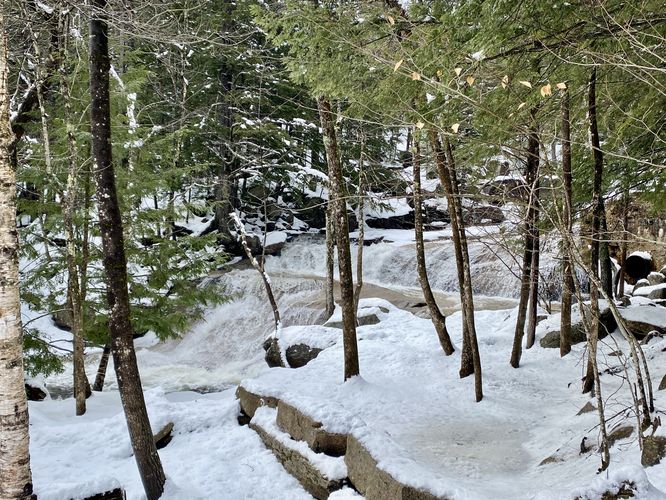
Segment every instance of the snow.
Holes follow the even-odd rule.
[[[654,303],[650,304],[637,305],[619,309],[623,318],[629,321],[646,323],[666,330],[666,307],[656,306]]]
[[[653,292],[657,290],[666,288],[666,283],[660,283],[662,284],[643,286],[637,289],[634,288],[633,293],[634,297],[639,296],[647,297],[649,295]]]
[[[646,260],[652,260],[652,256],[649,252],[645,251],[633,251],[629,256],[629,257],[636,256]]]
[[[238,405],[232,390],[204,395],[193,393],[178,395],[166,395],[160,390],[146,391],[148,410],[154,432],[170,421],[174,423],[173,440],[159,452],[168,480],[163,500],[200,499],[275,499],[277,490],[284,498],[311,499],[293,477],[289,476],[252,430],[237,424]],[[73,400],[30,402],[31,436],[31,460],[35,492],[42,500],[60,500],[64,498],[81,498],[122,486],[126,489],[128,500],[139,500],[145,498],[130,444],[124,417],[117,391],[93,394],[88,401],[88,411],[84,416],[74,417]]]
[[[476,316],[485,382],[485,399],[480,403],[474,403],[472,377],[460,380],[457,373],[461,340],[460,313],[447,317],[447,325],[458,350],[451,358],[442,355],[432,324],[383,301],[361,299],[360,307],[384,307],[390,309],[380,324],[358,327],[361,376],[342,383],[342,347],[339,343],[325,350],[306,366],[295,370],[272,370],[241,384],[251,391],[277,397],[299,408],[332,432],[351,432],[377,459],[380,467],[404,483],[450,498],[494,499],[498,498],[527,499],[573,498],[573,493],[598,499],[594,492],[612,487],[621,475],[638,483],[642,498],[666,498],[659,490],[666,491],[666,464],[653,467],[643,472],[636,468],[639,452],[635,438],[622,442],[622,452],[613,447],[611,468],[608,477],[596,477],[599,459],[596,452],[579,455],[580,441],[585,435],[593,443],[597,442],[596,413],[576,415],[588,400],[578,389],[583,345],[574,346],[572,354],[562,359],[556,351],[534,348],[525,352],[520,370],[512,369],[508,364],[517,310],[479,311]],[[607,393],[619,397],[615,391],[623,381],[605,373],[601,381]],[[617,348],[614,341],[602,342],[602,359],[606,359],[606,352]],[[540,461],[555,453],[562,461],[540,466]]]

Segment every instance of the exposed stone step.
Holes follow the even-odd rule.
[[[293,406],[288,404],[283,401],[279,401],[277,407],[277,424],[280,429],[290,435],[293,439],[298,440],[305,441],[314,452],[321,453],[337,457],[345,454],[347,442],[347,434],[332,433],[323,428],[322,423],[307,415]]]
[[[249,427],[258,433],[264,443],[275,455],[289,473],[297,479],[304,489],[318,499],[327,499],[331,492],[341,489],[345,483],[347,476],[347,468],[343,457],[333,457],[320,453],[315,453],[305,441],[295,440],[288,434],[282,431],[276,423],[278,411],[268,406],[256,407]]]
[[[272,408],[276,408],[278,403],[278,399],[273,397],[266,397],[249,391],[240,385],[239,385],[236,391],[236,396],[239,401],[242,413],[246,415],[250,418],[254,416],[256,409],[262,406],[267,406]]]
[[[236,393],[243,413],[251,418],[249,426],[258,433],[267,447],[272,450],[288,472],[298,480],[308,492],[317,498],[327,498],[331,492],[341,488],[347,481],[368,500],[447,500],[446,497],[439,497],[427,491],[403,483],[378,466],[378,462],[360,441],[352,435],[334,433],[326,430],[323,424],[297,408],[277,398],[258,394],[240,386]]]
[[[359,492],[365,496],[366,500],[446,500],[446,498],[436,496],[431,493],[402,483],[378,466],[377,461],[371,454],[353,435],[349,435],[345,460],[348,471],[349,480]]]

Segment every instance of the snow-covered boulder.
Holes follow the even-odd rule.
[[[645,279],[651,272],[655,270],[655,265],[651,254],[647,252],[637,251],[628,256],[624,264],[625,272],[625,280],[630,284],[634,285],[640,280]]]
[[[540,340],[541,347],[546,348],[559,348],[560,344],[560,328],[561,314],[556,314],[549,317],[537,326],[540,332],[546,332]],[[571,343],[574,344],[585,342],[587,338],[585,328],[578,304],[572,306]],[[617,328],[617,324],[608,306],[604,301],[600,301],[599,336],[602,339]]]
[[[651,287],[652,286],[662,284],[666,281],[666,277],[662,273],[658,272],[651,272],[647,277],[647,279]]]
[[[304,366],[319,355],[321,351],[333,345],[340,339],[341,333],[339,329],[316,325],[286,327],[280,330],[278,342],[274,337],[270,337],[264,341],[263,347],[266,352],[265,359],[270,368],[282,365],[281,359],[285,359],[290,368],[298,368]],[[279,349],[283,350],[282,354]]]

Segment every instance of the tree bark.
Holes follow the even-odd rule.
[[[526,349],[533,347],[535,340],[537,321],[537,315],[539,296],[539,272],[540,250],[540,233],[538,225],[539,219],[540,185],[538,170],[537,170],[534,186],[534,200],[533,219],[531,222],[533,238],[532,255],[530,270],[530,281],[529,304],[527,323],[527,328]]]
[[[19,294],[18,249],[18,235],[16,227],[16,181],[11,158],[11,151],[14,137],[9,120],[9,103],[7,54],[8,50],[3,14],[0,10],[0,276],[0,370],[0,499],[33,499],[33,487],[30,467],[28,407],[24,382],[21,316]]]
[[[95,380],[93,386],[93,391],[101,392],[103,389],[108,363],[109,358],[111,351],[111,346],[108,342],[104,347],[100,360]]]
[[[460,237],[459,222],[456,209],[457,201],[454,194],[454,190],[450,172],[447,165],[446,153],[443,150],[438,135],[434,130],[430,129],[428,133],[430,145],[433,153],[440,181],[445,191],[452,230],[452,237],[456,262],[459,285],[459,292],[461,304],[462,324],[462,337],[461,368],[459,374],[461,378],[471,375],[473,372],[473,361],[469,341],[469,324],[467,320],[467,310],[464,306],[466,298],[463,285],[465,278],[463,261],[464,259]]]
[[[413,172],[413,185],[416,251],[417,272],[419,280],[427,306],[441,346],[446,355],[451,355],[455,350],[447,330],[445,317],[437,304],[429,282],[427,271],[424,246],[422,204],[421,187],[420,148],[418,136],[415,132],[413,138],[412,158]]]
[[[593,392],[595,381],[595,371],[596,359],[592,356],[596,351],[599,334],[599,315],[598,298],[599,292],[594,282],[599,275],[600,265],[600,258],[605,257],[608,261],[607,244],[605,253],[601,251],[601,245],[603,222],[605,218],[605,210],[602,192],[603,172],[603,154],[600,148],[600,141],[598,129],[596,110],[596,68],[593,68],[589,81],[588,96],[588,114],[591,146],[593,151],[594,162],[592,240],[591,244],[591,273],[593,278],[590,283],[591,311],[592,322],[589,337],[588,360],[586,373],[583,383],[583,393]],[[605,263],[601,262],[601,274],[603,280]],[[604,285],[604,291],[608,293]],[[596,297],[596,301],[591,300]]]
[[[563,357],[571,351],[571,322],[572,296],[574,289],[571,249],[569,245],[569,235],[572,230],[572,204],[573,192],[572,185],[570,119],[569,115],[570,103],[569,92],[566,88],[562,97],[561,107],[562,161],[564,192],[563,227],[565,234],[563,240],[562,275],[561,317],[560,332],[560,355]]]
[[[356,283],[354,291],[354,316],[358,317],[358,308],[361,292],[363,285],[363,255],[365,228],[365,195],[364,191],[365,187],[364,180],[364,153],[365,137],[363,132],[361,132],[361,151],[359,157],[359,169],[358,174],[359,178],[358,187],[358,206],[357,217],[358,229],[356,271]]]
[[[74,222],[74,215],[77,208],[78,182],[77,147],[76,140],[73,129],[70,89],[65,66],[65,54],[61,54],[60,80],[61,92],[64,102],[64,113],[68,150],[68,173],[63,208],[63,219],[66,243],[66,262],[68,279],[67,306],[71,313],[73,344],[73,383],[76,406],[76,415],[83,415],[86,411],[86,394],[89,383],[85,372],[84,355],[83,310],[83,299],[80,286],[78,267],[76,262],[77,256],[77,243],[75,239]],[[67,37],[67,33],[63,29],[63,37]]]
[[[360,374],[356,328],[356,317],[354,313],[354,295],[346,200],[344,193],[344,181],[335,128],[335,122],[330,103],[325,97],[318,97],[317,102],[323,134],[329,172],[330,200],[333,204],[333,208],[340,280],[342,316],[343,324],[344,381]]]
[[[522,354],[522,341],[525,331],[525,327],[532,275],[532,264],[535,241],[535,213],[536,207],[535,190],[538,173],[539,155],[539,142],[535,124],[533,124],[529,131],[526,164],[526,178],[529,189],[527,211],[525,219],[525,242],[521,280],[520,297],[518,309],[518,313],[510,362],[511,366],[515,368],[519,367]],[[534,121],[534,111],[531,117]]]
[[[326,279],[325,288],[326,314],[327,318],[331,317],[335,309],[334,292],[334,262],[335,240],[335,231],[333,211],[333,202],[329,199],[326,210]]]
[[[127,278],[127,265],[124,246],[123,228],[117,195],[112,157],[110,115],[108,29],[106,11],[106,0],[91,0],[92,10],[90,24],[90,69],[91,125],[93,168],[96,184],[100,229],[102,240],[109,312],[109,327],[111,335],[111,346],[119,389],[134,453],[146,495],[149,500],[154,500],[160,497],[164,489],[165,475],[155,445],[145,404],[133,341]]]
[[[469,255],[465,227],[462,210],[462,197],[460,191],[455,160],[449,139],[445,136],[445,142],[447,162],[447,166],[452,184],[453,197],[458,231],[454,233],[454,239],[458,239],[462,254],[463,280],[462,284],[464,300],[462,306],[465,313],[465,319],[467,326],[467,340],[472,362],[472,369],[475,379],[475,393],[476,401],[480,402],[483,397],[482,382],[482,373],[479,348],[475,327],[474,312],[475,314]],[[461,373],[465,367],[461,365]]]

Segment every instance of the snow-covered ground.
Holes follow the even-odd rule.
[[[596,450],[581,455],[579,447],[584,436],[596,446],[598,435],[596,412],[576,415],[589,399],[580,393],[583,345],[575,346],[571,354],[562,359],[557,349],[534,348],[525,352],[519,370],[508,365],[517,310],[479,311],[476,318],[484,376],[485,397],[481,403],[475,403],[472,377],[458,380],[459,352],[450,357],[443,356],[431,323],[380,300],[363,300],[361,305],[385,307],[390,313],[381,314],[381,323],[358,328],[361,376],[342,384],[342,346],[338,344],[323,351],[315,360],[299,370],[277,369],[258,377],[243,381],[243,386],[260,394],[274,396],[305,411],[332,432],[353,433],[379,461],[381,467],[403,482],[454,499],[566,499],[585,494],[590,498],[612,487],[613,481],[628,479],[642,485],[643,498],[666,499],[666,463],[642,471],[636,434],[617,443],[611,451],[611,467],[607,473],[596,475],[601,460]],[[608,406],[609,428],[635,423],[630,415],[630,396],[621,378],[605,373],[601,379]],[[656,374],[666,370],[666,358],[660,354],[666,343],[663,338],[645,348]],[[619,365],[618,358],[608,355],[619,348],[614,338],[603,341],[601,368]],[[461,346],[460,313],[446,319],[455,344]],[[545,458],[553,456],[552,464],[539,465]]]
[[[666,464],[642,470],[635,433],[612,448],[610,472],[596,476],[599,460],[596,451],[579,455],[581,438],[597,443],[596,413],[575,414],[589,400],[579,392],[583,347],[579,345],[563,360],[555,350],[536,347],[524,353],[521,369],[513,370],[508,363],[515,320],[512,297],[516,282],[484,242],[471,242],[470,251],[479,285],[504,298],[479,298],[481,309],[476,316],[484,374],[485,399],[475,404],[471,379],[458,379],[459,356],[443,357],[431,323],[374,298],[365,304],[389,308],[378,324],[360,328],[361,377],[342,385],[341,346],[337,344],[324,350],[315,361],[300,369],[268,369],[263,362],[262,340],[272,329],[272,318],[256,270],[233,270],[217,278],[234,299],[215,308],[182,339],[160,343],[150,334],[137,342],[139,362],[151,421],[156,432],[169,420],[175,424],[173,441],[160,452],[168,478],[166,499],[197,498],[224,499],[285,499],[310,498],[263,446],[254,432],[236,423],[237,408],[232,389],[243,378],[247,385],[271,391],[303,407],[326,423],[354,433],[379,457],[382,466],[406,481],[458,499],[555,499],[587,494],[590,500],[617,480],[632,479],[641,489],[643,499],[666,499]],[[39,499],[79,498],[122,484],[131,499],[144,498],[129,443],[111,363],[104,392],[89,398],[87,415],[75,418],[72,398],[30,403],[32,469]],[[285,326],[320,322],[323,303],[323,244],[297,241],[286,245],[281,257],[270,257],[267,269],[279,279],[273,279]],[[417,297],[412,245],[405,232],[393,243],[365,247],[366,279],[387,288],[368,286],[368,292],[387,297]],[[428,242],[431,274],[442,300],[456,273],[449,241]],[[604,394],[608,399],[609,427],[633,421],[628,406],[629,393],[620,375],[602,375]],[[657,382],[666,371],[666,339],[654,339],[645,351]],[[613,336],[602,345],[602,369],[619,365]],[[64,395],[71,384],[71,370],[46,380],[47,386]],[[460,347],[460,315],[455,313],[446,320],[455,343]],[[40,318],[31,325],[58,335],[48,318]],[[86,367],[90,378],[94,376],[98,354],[92,354]],[[554,462],[539,467],[541,460],[553,456]],[[661,392],[655,392],[659,409]]]

